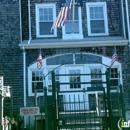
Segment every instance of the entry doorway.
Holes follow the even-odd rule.
[[[66,92],[68,93],[64,93],[63,98],[63,99],[66,103],[67,104],[63,107],[67,107],[65,109],[73,111],[71,110],[82,110],[87,109],[85,110],[89,109],[88,102],[88,95],[87,93],[79,92],[87,88],[87,84],[79,84],[82,82],[86,82],[87,80],[84,75],[80,75],[84,73],[85,68],[82,64],[81,66],[69,66],[65,68],[65,72],[67,76],[65,76],[65,82],[69,83],[71,84],[66,84],[64,87]],[[79,106],[79,101],[81,102]],[[70,106],[71,101],[72,103]],[[67,105],[68,103],[69,105],[69,106]]]

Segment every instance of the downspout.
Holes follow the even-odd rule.
[[[124,13],[123,1],[121,0],[121,9],[122,21],[123,33],[124,38],[126,38],[126,31],[125,26]]]
[[[128,35],[128,45],[130,48],[130,28],[129,25],[130,27],[129,23],[130,25],[129,20],[129,14],[128,10],[129,12],[128,7],[128,0],[125,0],[126,10],[126,17],[127,23]]]
[[[30,0],[28,0],[28,17],[29,29],[29,38],[28,43],[29,45],[32,38],[31,35],[31,17],[30,8],[31,4],[30,6]]]
[[[22,21],[21,23],[22,19],[21,16],[22,18],[21,10],[21,0],[19,0],[19,7],[20,19],[20,43],[22,43]]]
[[[23,47],[23,78],[24,92],[24,107],[26,107],[26,54],[24,46]],[[24,116],[24,127],[26,130],[26,116]]]

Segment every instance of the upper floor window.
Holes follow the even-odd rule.
[[[88,35],[91,36],[97,36],[104,35],[108,35],[108,30],[107,15],[106,2],[89,2],[91,3],[86,3],[87,12],[87,16],[88,30]]]
[[[71,8],[70,12],[69,17],[66,22],[62,29],[64,30],[62,30],[63,34],[63,39],[83,39],[82,28],[82,24],[81,11],[81,7],[76,6],[74,10],[75,10],[73,14],[73,8]]]
[[[37,37],[56,37],[57,33],[56,35],[56,29],[52,30],[52,32],[50,31],[54,20],[56,17],[56,11],[55,4],[36,4],[35,8],[36,6],[36,33]]]

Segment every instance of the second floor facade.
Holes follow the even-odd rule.
[[[118,42],[119,45],[127,45],[128,41],[125,39],[128,38],[127,28],[126,5],[125,1],[119,0],[80,0],[79,3],[75,1],[75,6],[74,8],[72,4],[68,19],[67,20],[65,24],[65,25],[60,28],[56,28],[51,31],[51,28],[56,18],[59,13],[65,2],[65,0],[47,0],[49,1],[41,0],[37,0],[27,1],[23,0],[22,3],[22,9],[21,13],[22,19],[22,30],[23,34],[22,37],[23,41],[22,43],[23,45],[30,44],[37,45],[41,46],[42,44],[47,45],[44,47],[51,48],[51,46],[53,46],[52,42],[55,43],[56,47],[61,47],[59,46],[63,43],[64,46],[64,41],[73,41],[74,43],[70,44],[74,46],[68,46],[71,47],[77,47],[76,43],[78,39],[82,47],[84,46],[86,42],[90,45],[93,45],[90,43],[94,43],[97,47],[99,43],[101,47],[105,42],[110,45],[110,41]],[[48,43],[50,43],[50,46],[47,46]]]

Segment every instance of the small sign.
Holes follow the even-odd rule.
[[[38,115],[39,113],[39,107],[22,107],[24,108],[20,108],[20,114],[21,116],[25,116]]]

